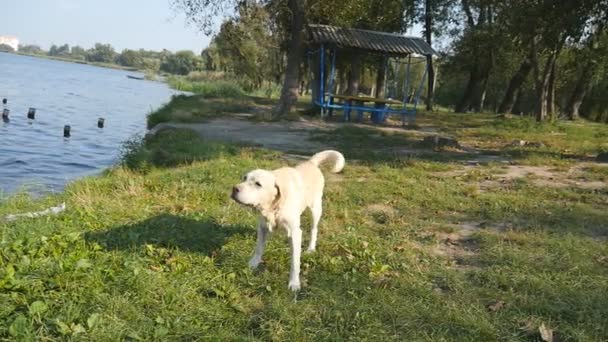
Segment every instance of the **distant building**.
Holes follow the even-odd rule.
[[[19,44],[19,40],[17,37],[11,36],[4,36],[0,35],[0,44],[4,44],[10,46],[16,51],[18,50]]]

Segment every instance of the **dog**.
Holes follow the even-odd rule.
[[[302,235],[300,220],[302,214],[308,207],[312,214],[312,225],[310,239],[307,252],[313,252],[316,247],[318,226],[322,213],[322,202],[325,180],[319,166],[329,161],[333,162],[332,173],[339,173],[345,166],[345,158],[339,151],[327,150],[313,155],[310,159],[294,167],[285,167],[273,170],[256,169],[249,172],[243,177],[242,182],[233,187],[231,197],[235,202],[259,211],[260,215],[257,232],[257,244],[253,255],[248,264],[253,270],[261,263],[267,237],[276,226],[282,226],[286,231],[290,242],[291,256],[291,264],[288,288],[294,292],[300,290],[300,262]]]

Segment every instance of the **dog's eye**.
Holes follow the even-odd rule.
[[[262,187],[261,183],[259,182],[255,182],[255,185],[258,187]]]

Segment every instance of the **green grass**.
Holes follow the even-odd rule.
[[[151,128],[160,123],[165,122],[201,122],[230,113],[248,112],[255,104],[254,99],[246,97],[238,99],[222,98],[207,98],[201,95],[187,96],[189,95],[177,95],[167,104],[150,114],[147,119],[148,128]]]
[[[99,176],[72,182],[62,194],[36,200],[17,194],[0,204],[0,215],[40,209],[65,201],[68,208],[62,215],[0,223],[0,340],[70,340],[81,341],[152,340],[282,340],[450,341],[539,340],[538,326],[545,324],[563,341],[599,341],[608,339],[608,233],[607,190],[537,186],[527,178],[483,192],[472,191],[480,182],[501,170],[492,162],[466,177],[446,177],[440,172],[462,168],[460,159],[413,155],[404,158],[372,151],[378,147],[410,146],[416,140],[408,134],[380,134],[372,130],[351,127],[328,134],[315,133],[315,139],[337,146],[347,155],[347,167],[340,177],[328,177],[318,251],[302,257],[303,290],[296,301],[287,288],[289,256],[285,234],[279,230],[271,237],[262,270],[253,272],[246,267],[255,243],[256,214],[231,202],[228,191],[248,169],[278,167],[286,164],[277,152],[202,140],[188,130],[164,131],[144,142],[132,141],[124,147],[123,164]],[[502,126],[489,116],[473,117],[470,124],[478,124],[476,131],[464,128],[457,117],[447,116],[439,119],[445,130],[471,142],[494,133],[493,149],[517,135],[524,139],[544,136],[545,128]],[[458,231],[457,224],[477,221],[480,227],[470,238],[446,244],[446,235]],[[601,138],[590,137],[590,142],[571,151],[576,154],[591,153],[602,144]],[[552,149],[572,148],[569,135],[550,137]],[[176,98],[170,106],[172,112],[191,105],[195,98]],[[606,170],[597,166],[586,171],[601,178]],[[563,128],[581,139],[579,128]],[[547,161],[561,161],[556,154],[546,154]],[[604,132],[600,126],[590,125],[586,130]],[[421,125],[432,121],[430,114],[421,118]],[[489,308],[498,301],[505,302],[500,309]],[[307,233],[310,222],[306,214],[303,223]],[[454,255],[437,253],[443,247]]]
[[[175,76],[169,76],[167,79],[168,84],[173,88],[177,90],[195,93],[207,98],[241,98],[245,96],[245,92],[235,83],[226,81],[214,81],[210,82],[206,81],[191,81],[185,77]]]

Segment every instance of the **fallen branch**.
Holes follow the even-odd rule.
[[[6,216],[5,219],[7,221],[14,221],[20,218],[34,218],[43,216],[48,215],[56,215],[60,213],[66,209],[65,203],[62,203],[58,206],[49,208],[45,210],[36,212],[30,212],[19,214],[11,214]]]

